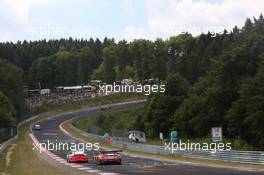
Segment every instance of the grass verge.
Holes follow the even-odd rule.
[[[165,155],[146,153],[137,151],[133,151],[125,149],[122,149],[124,153],[129,155],[141,157],[154,159],[164,161],[172,161],[184,163],[192,163],[201,165],[205,165],[215,167],[235,168],[239,169],[243,168],[244,169],[252,169],[250,170],[259,169],[264,170],[264,166],[262,165],[247,164],[230,162],[217,160],[211,160],[199,159],[184,157],[176,155]],[[75,138],[84,142],[95,142],[97,141],[93,139],[85,136],[76,131],[71,128],[71,121],[66,121],[61,125],[65,130],[71,134],[71,136]],[[107,144],[102,143],[99,145],[103,148],[110,149],[121,149],[109,145]]]
[[[86,132],[94,133],[102,135],[110,129],[110,133],[114,129],[120,129],[121,132],[132,130],[139,130],[144,131],[144,123],[142,119],[144,114],[144,107],[142,103],[138,106],[127,109],[119,109],[112,111],[104,112],[100,112],[95,114],[91,116],[80,118],[72,121],[73,125],[82,130]],[[231,143],[233,151],[234,150],[249,151],[253,151],[253,147],[250,147],[247,143],[242,140],[236,139],[230,139],[224,138],[222,142],[225,144]],[[147,138],[145,144],[154,145],[164,145],[164,142],[169,142],[169,134],[164,132],[164,137],[163,144],[160,140],[158,136],[154,138],[149,138],[146,131],[146,136]],[[187,143],[187,142],[194,143],[200,143],[201,145],[204,143],[211,144],[212,142],[210,135],[206,137],[198,138],[180,138],[181,141]],[[111,126],[108,124],[111,123]]]
[[[49,163],[40,157],[37,153],[32,150],[32,141],[29,135],[29,128],[31,124],[37,121],[46,118],[40,118],[23,125],[20,129],[20,134],[18,139],[15,144],[16,146],[11,150],[12,144],[0,155],[0,175],[45,175],[49,174],[54,175],[65,175],[70,173],[66,172],[57,167],[53,166]],[[59,109],[67,111],[71,110],[80,109],[84,107],[94,106],[106,104],[113,103],[128,101],[139,99],[141,96],[134,94],[121,94],[119,95],[107,96],[95,98],[88,100],[77,102],[63,104],[57,105],[45,105],[40,108],[36,109],[31,113],[40,113]]]
[[[138,124],[141,122],[137,121],[142,118],[143,112],[143,104],[138,104],[138,105],[128,109],[120,109],[112,111],[104,112],[100,112],[88,117],[84,117],[79,119],[73,120],[72,123],[78,128],[84,131],[87,131],[92,132],[92,131],[94,127],[98,128],[98,134],[102,134],[109,129],[109,122],[110,124],[111,122],[111,127],[110,129],[122,129],[126,128],[126,130],[136,129],[140,129]]]
[[[26,124],[20,128],[20,135],[14,146],[10,145],[4,152],[0,157],[0,174],[3,175],[37,175],[35,174],[41,175],[45,175],[49,174],[56,175],[64,175],[68,174],[68,173],[54,167],[49,164],[45,161],[41,159],[40,158],[32,149],[32,141],[28,133],[28,129],[30,125],[33,121],[27,124]],[[7,157],[8,153],[10,156],[10,162]],[[12,151],[10,148],[12,148],[13,147]]]

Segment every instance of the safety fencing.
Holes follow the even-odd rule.
[[[7,128],[1,128],[0,131],[0,143],[4,142],[13,137],[16,135],[16,127],[11,127]]]
[[[141,152],[158,154],[163,155],[167,155],[174,154],[178,156],[188,157],[193,158],[205,159],[214,160],[218,160],[232,162],[246,163],[253,164],[260,164],[264,165],[264,151],[236,151],[238,150],[222,151],[216,150],[215,152],[208,150],[209,151],[201,150],[175,150],[172,154],[172,151],[164,148],[167,148],[164,146],[151,145],[139,143],[131,142],[120,139],[114,139],[114,137],[111,141],[111,145],[116,147],[134,151],[138,151]],[[85,132],[71,125],[71,128],[77,132],[78,132],[84,136],[99,140],[101,142],[106,142],[106,139],[103,137],[98,135]]]
[[[47,112],[37,115],[33,116],[18,123],[17,127],[13,129],[6,131],[9,136],[13,136],[7,140],[6,140],[2,143],[0,143],[0,153],[1,153],[6,149],[8,145],[12,144],[18,139],[19,135],[19,128],[23,125],[40,117],[44,116],[49,115],[54,112],[57,112],[55,111],[50,111],[52,112]]]
[[[60,108],[59,110],[55,110],[39,114],[40,115],[33,116],[24,120],[20,122],[19,122],[17,126],[11,129],[12,128],[6,128],[1,131],[0,129],[0,153],[1,153],[5,150],[7,146],[13,143],[18,139],[19,135],[19,130],[20,126],[38,118],[42,118],[41,117],[46,115],[50,115],[53,113],[61,112]],[[131,104],[131,105],[145,102],[147,100],[144,98],[138,100],[130,101],[117,103],[111,104],[107,104],[100,107],[96,107],[90,108],[90,110],[94,108],[94,109],[98,108],[99,109],[112,107],[116,107],[121,106],[127,104]],[[86,109],[82,109],[83,111],[88,110]],[[1,142],[1,137],[2,137],[2,141]],[[2,136],[1,135],[2,132]]]
[[[164,155],[173,154],[180,156],[187,157],[203,159],[218,160],[226,161],[243,163],[258,164],[264,164],[264,151],[238,151],[234,150],[226,151],[228,150],[222,151],[217,150],[214,152],[215,151],[205,150],[179,150],[173,151],[173,153],[169,150],[164,149],[166,148],[165,146],[161,146],[149,145],[137,143],[124,142],[116,140],[112,140],[112,145],[122,148],[130,150],[145,152],[149,153],[162,154]]]

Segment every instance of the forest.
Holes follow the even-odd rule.
[[[99,79],[109,83],[126,78],[132,79],[136,81],[152,78],[158,79],[166,84],[166,93],[152,93],[145,104],[142,116],[138,120],[138,128],[146,131],[149,136],[156,137],[161,132],[167,134],[172,130],[177,130],[181,136],[192,138],[205,137],[210,134],[210,128],[216,126],[222,126],[225,138],[237,138],[245,141],[256,149],[264,149],[264,35],[264,19],[262,13],[258,18],[246,19],[244,26],[240,28],[235,25],[231,32],[226,30],[219,34],[207,33],[197,36],[193,36],[189,33],[183,33],[165,40],[159,38],[154,41],[143,39],[138,39],[131,42],[124,40],[117,42],[112,38],[98,39],[68,39],[9,42],[0,43],[0,128],[14,126],[26,112],[22,87],[26,85],[33,89],[41,85],[41,88],[53,88],[57,86],[62,86],[86,84],[92,79]]]

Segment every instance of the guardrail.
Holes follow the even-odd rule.
[[[216,152],[201,150],[178,150],[173,152],[173,154],[186,157],[197,158],[202,159],[219,160],[226,161],[243,163],[258,164],[263,164],[264,166],[264,151],[238,151],[234,150],[226,151],[216,151]],[[116,140],[112,140],[112,145],[130,150],[139,151],[150,153],[161,154],[165,155],[172,154],[172,152],[165,150],[165,146],[159,146],[142,144],[136,143],[124,142]]]
[[[182,151],[178,150],[173,153],[173,154],[184,157],[197,158],[201,159],[218,160],[232,162],[244,163],[255,164],[259,164],[264,165],[264,151],[238,151],[234,150],[226,151],[217,151],[214,153],[210,152],[212,151],[196,150],[186,150]],[[150,153],[165,155],[167,155],[172,154],[172,152],[165,150],[165,146],[160,146],[144,144],[139,143],[129,142],[122,140],[112,139],[111,141],[111,145],[116,147],[130,150],[135,151]],[[87,133],[71,125],[71,128],[77,132],[78,132],[84,136],[90,137],[95,139],[99,139],[102,142],[107,142],[104,138],[100,136],[95,134]]]
[[[2,143],[0,143],[0,153],[1,153],[5,150],[7,146],[13,143],[18,139],[19,135],[19,130],[20,126],[21,126],[37,118],[45,115],[49,115],[54,112],[61,111],[59,110],[53,110],[55,111],[51,111],[39,114],[35,116],[33,116],[29,118],[18,123],[17,128],[17,130],[16,135],[6,141]],[[146,100],[145,98],[141,99],[132,101],[123,102],[112,104],[106,104],[100,107],[109,107],[109,106],[113,107],[126,104],[135,104],[143,102],[147,101]],[[96,108],[101,108],[99,107],[93,107]]]
[[[19,128],[23,125],[38,118],[42,116],[51,114],[52,112],[56,112],[54,111],[50,112],[47,112],[33,116],[29,118],[18,123],[17,128],[17,134],[13,137],[2,143],[0,143],[0,153],[1,153],[6,149],[8,145],[12,144],[18,139],[19,135]]]
[[[8,127],[6,128],[1,128],[0,131],[0,143],[4,142],[11,138],[15,135],[16,135],[16,127]]]

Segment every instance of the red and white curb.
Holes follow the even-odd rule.
[[[66,166],[69,166],[88,173],[92,173],[102,175],[121,175],[118,173],[104,172],[104,171],[81,165],[73,163],[68,163],[66,160],[59,157],[50,151],[46,149],[42,148],[41,148],[43,153],[47,155],[57,162]],[[35,146],[40,147],[40,145],[38,141],[32,133],[29,134],[35,145]]]

